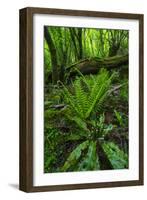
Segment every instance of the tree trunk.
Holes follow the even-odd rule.
[[[69,31],[70,29],[70,33],[72,41],[75,51],[76,58],[78,59],[78,48],[76,42],[76,38],[75,33],[76,35],[75,30],[74,28],[70,28]]]
[[[55,46],[50,34],[47,27],[45,27],[44,30],[44,35],[50,51],[51,56],[52,72],[52,80],[53,84],[56,84],[59,79],[58,69],[57,60],[57,55]]]
[[[82,28],[80,29],[78,29],[78,36],[79,50],[79,55],[78,59],[82,59],[83,58],[83,54],[82,41]]]

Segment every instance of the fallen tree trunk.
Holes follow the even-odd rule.
[[[90,74],[96,74],[100,69],[101,68],[111,69],[115,68],[119,68],[128,64],[128,55],[124,55],[126,56],[117,56],[105,58],[101,58],[101,59],[96,57],[87,59],[81,60],[76,63],[72,64],[71,66],[66,69],[66,71],[69,75],[69,77],[73,77],[74,76],[78,73],[76,69],[78,69],[83,75]]]
[[[84,75],[92,74],[96,74],[101,68],[105,68],[109,70],[114,69],[112,68],[118,69],[122,68],[120,69],[124,72],[123,73],[127,74],[128,72],[128,67],[126,67],[128,64],[128,55],[123,55],[125,56],[116,56],[105,58],[100,58],[94,57],[81,60],[77,62],[66,68],[65,72],[67,75],[68,79],[73,78],[77,75],[78,75],[78,73],[77,69]],[[49,82],[50,81],[52,76],[52,73],[50,73],[48,77]],[[59,73],[60,75],[60,70]]]

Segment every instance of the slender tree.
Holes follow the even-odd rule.
[[[59,79],[58,69],[57,58],[56,48],[52,39],[50,32],[49,32],[47,27],[45,27],[44,30],[44,34],[46,41],[48,45],[48,47],[50,51],[51,57],[52,73],[52,80],[53,84],[56,84]]]
[[[82,40],[82,28],[79,28],[78,31],[78,37],[79,51],[79,59],[82,59],[83,57],[83,53]]]

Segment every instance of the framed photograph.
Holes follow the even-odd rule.
[[[118,13],[74,10],[68,10],[44,8],[29,8],[20,9],[20,190],[27,192],[35,192],[78,189],[143,185],[143,14]]]

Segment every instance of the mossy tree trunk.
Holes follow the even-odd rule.
[[[115,69],[122,67],[123,69],[123,66],[128,65],[128,55],[123,55],[125,56],[116,56],[105,58],[101,58],[101,59],[96,57],[92,58],[88,58],[83,60],[78,61],[78,62],[73,64],[69,67],[66,70],[67,73],[69,73],[69,76],[72,77],[78,74],[76,69],[78,69],[81,73],[85,75],[88,74],[97,74],[100,69],[101,68],[105,68],[109,70],[110,69],[117,68]]]
[[[56,48],[53,41],[50,33],[47,26],[46,28],[45,26],[44,30],[44,34],[46,41],[48,45],[48,47],[50,51],[51,58],[52,70],[52,80],[53,84],[56,84],[59,79],[58,69],[57,58]]]

